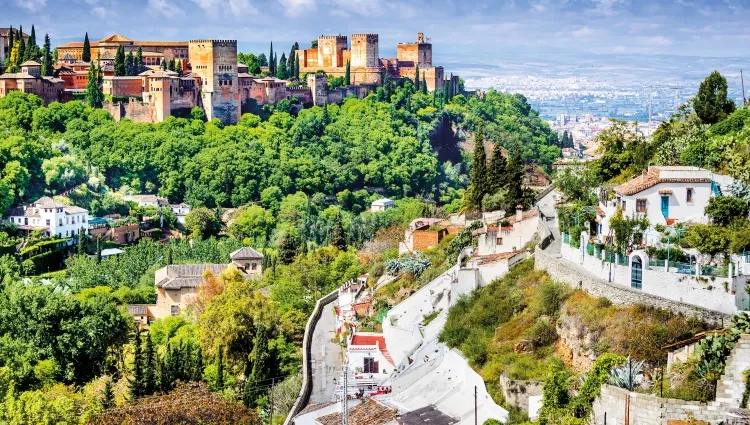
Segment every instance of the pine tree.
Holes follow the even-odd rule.
[[[7,61],[7,67],[5,72],[10,73],[20,72],[20,67],[18,67],[17,62],[17,58],[19,54],[20,45],[20,41],[15,41],[13,46],[11,48],[10,54]]]
[[[279,69],[277,75],[278,79],[286,79],[288,78],[287,69],[287,62],[286,58],[285,53],[282,53],[282,55],[279,61]]]
[[[147,334],[146,341],[146,345],[143,368],[143,383],[144,381],[143,389],[145,395],[153,394],[157,388],[156,385],[156,373],[155,369],[156,365],[155,351],[152,339],[149,332]]]
[[[347,246],[344,236],[344,231],[342,223],[341,214],[337,214],[334,221],[334,225],[331,232],[331,240],[330,244],[336,248],[341,251],[345,251]]]
[[[101,405],[103,410],[111,409],[115,407],[115,401],[111,376],[105,382],[104,390],[103,391]]]
[[[43,56],[42,69],[41,71],[43,76],[51,76],[53,73],[53,62],[51,50],[51,45],[49,37],[46,33],[45,36],[43,50]]]
[[[425,73],[423,71],[422,78],[421,87],[421,91],[423,94],[427,94],[427,85]]]
[[[484,130],[483,123],[479,122],[474,133],[474,145],[475,143],[473,158],[471,173],[471,198],[470,203],[477,211],[481,211],[481,205],[483,197],[487,194],[489,190],[487,178],[488,174],[487,170],[486,155],[484,144]]]
[[[223,353],[223,349],[221,345],[218,348],[216,363],[217,374],[216,379],[216,391],[220,391],[224,389],[224,368]]]
[[[101,108],[103,104],[104,98],[101,82],[101,75],[100,69],[93,62],[90,66],[88,76],[88,80],[85,93],[86,102],[93,108]]]
[[[257,406],[257,400],[261,395],[262,391],[257,388],[267,382],[269,377],[274,375],[271,374],[272,360],[268,345],[268,336],[264,325],[259,325],[257,329],[252,354],[253,362],[249,382],[256,388],[251,391],[249,398],[251,407]]]
[[[275,59],[273,48],[273,43],[271,40],[269,56],[268,58],[269,64],[269,71],[270,75],[275,75],[275,70],[274,57]]]
[[[143,48],[139,47],[136,54],[135,61],[135,69],[136,67],[135,75],[136,75],[140,74],[143,70],[143,62],[142,49]]]
[[[22,25],[19,28],[19,43],[18,54],[16,60],[16,65],[19,71],[22,64],[25,60],[26,50],[26,44],[25,40],[23,36]]]
[[[495,193],[505,186],[506,168],[506,160],[502,153],[502,146],[500,142],[496,141],[493,148],[492,157],[490,161],[489,176],[490,174],[490,193]]]
[[[516,143],[506,167],[506,174],[505,178],[507,193],[507,200],[514,206],[523,204],[523,190],[522,185],[524,173],[523,162],[522,164],[520,153],[520,145]]]
[[[269,66],[268,58],[266,57],[265,53],[261,53],[258,57],[258,62],[259,66],[263,67],[264,66]]]
[[[144,395],[143,386],[143,371],[142,367],[143,363],[142,355],[140,331],[136,329],[134,341],[133,377],[130,388],[131,399],[136,399]]]
[[[345,78],[344,84],[347,86],[351,85],[351,76],[350,61],[347,61],[346,63],[345,74]]]
[[[182,63],[182,61],[180,60],[176,62],[175,72],[177,72],[179,76],[182,76],[183,72]]]
[[[88,34],[86,31],[85,35],[81,59],[84,62],[90,62],[91,60],[91,49]]]
[[[127,71],[126,60],[124,50],[124,48],[121,44],[117,49],[115,56],[114,63],[114,76],[123,76],[127,75]]]

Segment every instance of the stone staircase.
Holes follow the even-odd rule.
[[[742,334],[740,338],[727,360],[724,374],[721,378],[718,383],[715,403],[724,408],[738,408],[741,403],[742,397],[746,387],[744,375],[744,371],[750,368],[750,334]]]

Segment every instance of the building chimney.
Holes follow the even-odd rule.
[[[519,204],[519,205],[516,206],[516,221],[519,222],[523,220],[523,206]]]

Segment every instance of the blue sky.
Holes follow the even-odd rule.
[[[141,40],[187,40],[193,38],[215,38],[238,39],[242,51],[266,51],[269,40],[286,50],[294,40],[304,47],[319,34],[380,33],[381,56],[394,55],[396,42],[413,40],[419,30],[432,38],[436,58],[469,57],[491,59],[492,54],[517,52],[526,55],[554,55],[556,51],[568,54],[672,54],[688,56],[749,56],[750,49],[750,0],[505,0],[501,1],[451,0],[412,1],[382,0],[0,0],[0,26],[23,24],[26,31],[33,22],[39,33],[50,33],[53,44],[82,39],[86,30],[94,41],[114,33]]]

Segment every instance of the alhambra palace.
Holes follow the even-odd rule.
[[[14,90],[37,94],[45,103],[69,101],[86,89],[90,65],[100,65],[103,71],[103,91],[109,100],[104,106],[117,120],[127,118],[135,122],[160,122],[171,116],[183,116],[196,106],[204,109],[207,119],[218,119],[226,124],[236,123],[242,114],[259,106],[274,105],[284,99],[297,100],[297,104],[307,106],[339,103],[349,96],[364,97],[382,85],[386,74],[391,80],[419,78],[430,92],[449,88],[455,95],[458,88],[458,75],[446,77],[443,68],[432,64],[432,44],[419,32],[416,42],[398,43],[396,58],[384,59],[379,56],[378,34],[352,34],[350,42],[347,36],[319,36],[316,47],[296,51],[300,74],[307,86],[294,84],[271,76],[260,77],[249,74],[248,67],[238,61],[237,40],[191,40],[187,42],[159,41],[134,41],[118,34],[90,43],[91,62],[82,61],[84,42],[68,42],[57,47],[58,59],[53,76],[41,77],[39,62],[29,61],[22,64],[20,72],[0,75],[0,97]],[[145,71],[133,76],[114,76],[115,54],[121,46],[126,54],[140,50]],[[328,88],[328,77],[343,77],[349,64],[350,85],[333,89]],[[7,29],[0,29],[0,63],[8,50]],[[184,74],[163,69],[163,63],[173,61],[178,62]]]

